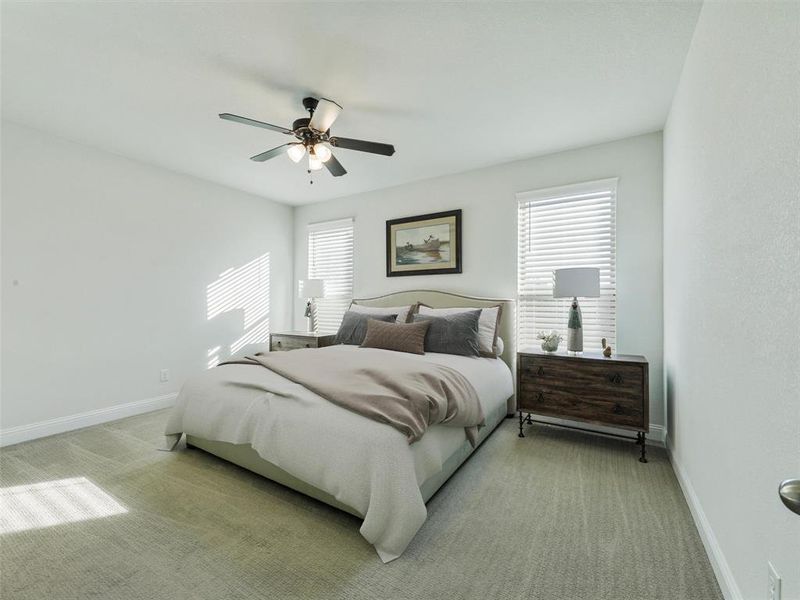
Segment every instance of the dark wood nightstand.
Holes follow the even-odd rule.
[[[640,462],[646,462],[645,438],[649,430],[649,386],[648,363],[645,357],[636,355],[617,355],[607,358],[598,353],[584,353],[580,355],[570,355],[565,352],[549,353],[533,348],[517,352],[517,400],[519,413],[520,437],[524,437],[523,428],[524,423],[533,423],[532,414],[625,429],[636,432],[636,443],[641,445]]]
[[[318,348],[333,345],[335,334],[319,334],[310,332],[298,331],[290,331],[270,334],[270,351],[284,351],[303,348]]]

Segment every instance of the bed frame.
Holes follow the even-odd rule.
[[[476,297],[434,290],[411,290],[352,300],[357,304],[376,307],[386,307],[412,304],[420,301],[434,308],[469,307],[485,307],[502,304],[499,334],[504,340],[504,351],[500,358],[509,365],[513,375],[515,368],[514,330],[515,320],[515,305],[513,300]],[[340,502],[330,494],[295,477],[272,463],[261,458],[249,444],[233,444],[205,439],[187,435],[187,446],[198,448],[313,498],[363,519],[357,510]],[[420,490],[426,503],[504,419],[508,415],[512,415],[516,408],[515,396],[511,395],[504,410],[502,406],[492,414],[485,415],[486,426],[480,430],[475,449],[466,440],[458,451],[446,460],[441,471],[432,476],[420,485]]]

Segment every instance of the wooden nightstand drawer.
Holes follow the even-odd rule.
[[[609,362],[607,363],[591,361],[576,368],[575,360],[560,360],[549,357],[522,357],[520,361],[520,382],[535,382],[543,385],[563,387],[601,394],[640,397],[643,383],[644,374],[641,365],[629,365]]]
[[[276,333],[270,335],[270,351],[285,351],[306,348],[318,348],[332,345],[335,335],[321,335],[310,333],[294,332],[288,333]]]
[[[519,397],[520,409],[538,414],[614,426],[644,428],[641,401],[628,398],[616,398],[612,399],[588,395],[580,390],[549,388],[534,384],[523,383]]]

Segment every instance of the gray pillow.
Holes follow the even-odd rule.
[[[413,322],[429,321],[430,325],[425,337],[425,351],[429,352],[471,356],[480,356],[479,320],[482,310],[475,310],[446,315],[436,316],[417,314],[413,315]]]
[[[397,318],[397,314],[382,315],[375,315],[363,313],[359,313],[348,310],[343,317],[342,322],[334,340],[334,344],[360,345],[363,343],[367,330],[367,323],[370,318],[380,321],[387,322],[395,322]]]

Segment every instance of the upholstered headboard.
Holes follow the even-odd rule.
[[[516,370],[515,331],[515,300],[494,298],[476,297],[441,291],[431,290],[408,290],[372,297],[354,299],[353,303],[369,306],[379,307],[400,306],[421,302],[434,308],[473,307],[479,308],[501,304],[502,310],[499,331],[499,335],[504,341],[504,350],[500,358],[510,367],[513,376]],[[509,398],[509,414],[513,413],[516,407],[515,397]]]

